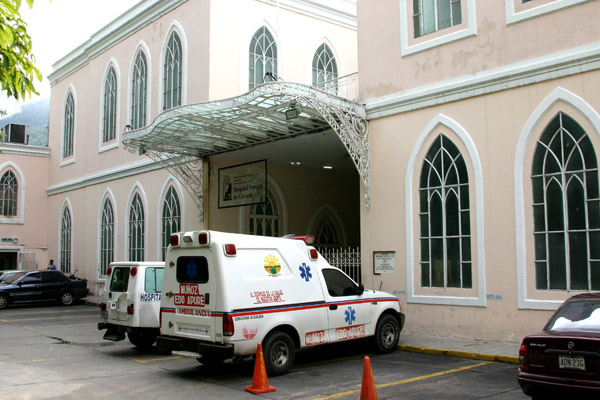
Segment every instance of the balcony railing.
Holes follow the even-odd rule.
[[[358,88],[358,72],[356,72],[351,74],[340,77],[336,79],[324,82],[312,86],[315,88],[352,101],[357,102],[359,97]]]

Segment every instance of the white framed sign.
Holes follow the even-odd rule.
[[[373,273],[377,275],[382,274],[391,274],[395,273],[395,251],[374,251],[373,254]]]

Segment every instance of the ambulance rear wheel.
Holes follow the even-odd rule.
[[[130,342],[135,346],[141,349],[147,350],[151,348],[156,340],[156,335],[151,333],[132,332],[128,332],[127,334]]]
[[[295,357],[295,348],[292,340],[289,335],[283,332],[278,331],[270,334],[263,343],[263,351],[266,369],[269,376],[278,376],[287,373],[293,364]]]
[[[375,343],[378,351],[382,353],[387,353],[393,351],[396,347],[399,340],[400,330],[399,323],[393,316],[386,314],[380,318],[377,324],[375,338]]]

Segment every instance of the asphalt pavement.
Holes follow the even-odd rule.
[[[488,361],[495,361],[518,364],[518,354],[520,343],[514,342],[503,342],[442,336],[412,333],[403,331],[400,337],[398,348],[401,351],[461,358]],[[98,306],[103,300],[100,296],[88,296],[82,300],[85,304]]]

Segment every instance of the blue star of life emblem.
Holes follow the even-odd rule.
[[[355,317],[356,311],[356,310],[351,307],[347,307],[349,308],[345,311],[345,322],[349,324],[347,325],[352,325],[352,324],[356,319],[356,315]]]
[[[310,272],[310,266],[308,266],[304,263],[302,263],[302,264],[299,268],[299,269],[301,273],[301,278],[305,279],[306,283],[307,282],[312,278],[312,274]]]
[[[197,273],[197,266],[195,262],[194,261],[190,261],[187,266],[186,274],[190,280],[194,279],[196,277]]]

